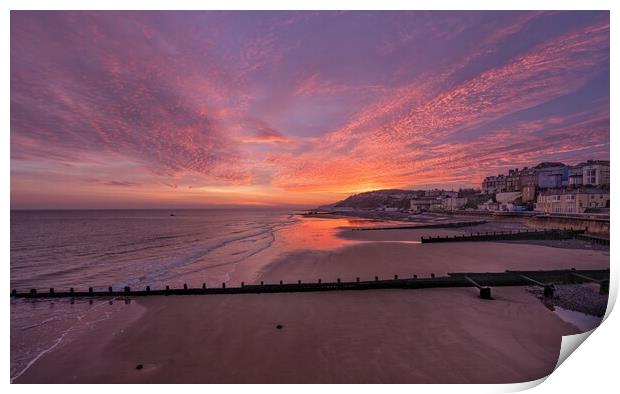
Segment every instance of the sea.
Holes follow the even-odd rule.
[[[149,286],[153,289],[171,287],[221,286],[222,282],[237,286],[241,280],[252,281],[274,260],[294,250],[337,248],[352,242],[337,237],[336,233],[341,226],[369,225],[369,221],[361,219],[308,219],[291,211],[267,209],[207,209],[203,210],[107,210],[11,211],[10,272],[11,288],[21,292],[37,289],[41,293],[53,288],[57,291],[66,291],[72,287],[81,292],[91,287],[96,290],[121,289],[128,285],[133,289]],[[18,377],[41,356],[68,341],[73,333],[91,328],[97,322],[108,318],[120,308],[125,308],[124,303],[101,300],[38,299],[33,300],[11,298],[11,379]]]

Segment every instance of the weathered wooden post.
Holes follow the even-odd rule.
[[[14,296],[18,293],[17,292],[16,289],[12,289],[11,291],[11,295]]]
[[[281,279],[279,282],[280,285],[283,285],[283,281]]]
[[[301,283],[301,280],[298,280],[298,285],[301,285],[302,281]]]
[[[605,294],[609,294],[609,280],[607,279],[605,280],[600,281],[599,293],[605,295]]]
[[[187,290],[188,288],[188,286],[185,282],[183,286],[184,290]]]
[[[74,289],[72,286],[70,289],[70,294],[73,295],[74,293]]]
[[[33,288],[30,290],[30,294],[32,295],[36,295],[37,291],[37,290]]]
[[[124,292],[126,293],[130,293],[130,288],[129,286],[125,286],[124,288]]]
[[[262,287],[264,285],[264,281],[261,281],[260,284]]]
[[[321,278],[319,278],[318,281],[319,284],[323,283],[322,282]]]
[[[375,276],[374,280],[375,278],[375,281],[377,281],[379,280],[378,276]]]
[[[245,287],[244,286],[244,282],[242,280],[241,284],[241,288]]]
[[[206,283],[204,283],[203,282],[202,287],[203,290],[206,289]]]
[[[398,275],[394,275],[394,280],[398,280]]]
[[[226,287],[226,283],[224,282],[222,282],[222,288],[225,289]]]
[[[170,291],[170,289],[169,285],[166,285],[165,288],[165,296],[168,296]]]
[[[89,287],[89,294],[92,295],[93,293],[93,288],[91,287]]]
[[[358,276],[356,279],[357,284],[358,283],[360,282],[360,278]]]
[[[113,292],[113,288],[111,287],[112,286],[108,287],[108,292],[111,294]]]
[[[54,288],[50,288],[49,290],[49,294],[52,295],[54,294]]]
[[[485,299],[492,299],[491,294],[491,288],[489,287],[482,287],[478,290],[480,290],[480,298]]]
[[[146,292],[149,293],[151,289],[150,290],[150,286],[146,286]]]
[[[546,298],[552,298],[554,295],[554,290],[555,290],[553,285],[545,285],[544,288],[543,292],[543,296]]]
[[[341,279],[339,278],[337,278],[337,283],[340,284],[341,283]]]
[[[433,273],[431,273],[431,278],[435,278],[435,274]]]
[[[416,275],[415,273],[413,276],[414,279],[417,279],[418,277],[417,273]]]

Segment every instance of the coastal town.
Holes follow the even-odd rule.
[[[509,169],[507,173],[489,176],[482,181],[480,189],[476,188],[453,190],[434,189],[424,190],[380,190],[357,194],[329,207],[330,210],[341,211],[360,210],[414,214],[429,212],[493,213],[583,215],[608,216],[610,211],[610,162],[605,160],[588,160],[575,165],[569,165],[559,162],[544,162],[532,167],[528,167]]]
[[[132,7],[58,8],[12,5],[6,50],[9,101],[5,184],[11,196],[5,207],[5,253],[8,257],[9,328],[5,330],[5,382],[19,392],[36,384],[261,384],[250,390],[279,390],[279,384],[322,384],[321,391],[342,390],[343,385],[386,384],[386,390],[416,383],[414,390],[459,384],[476,384],[470,390],[521,390],[544,384],[551,393],[605,391],[615,383],[612,345],[617,342],[617,316],[612,313],[619,281],[611,269],[610,196],[612,54],[611,8],[598,3],[539,8],[521,2],[486,10],[480,5],[432,3],[431,7],[340,4],[328,8],[312,1],[298,9],[223,7]],[[595,333],[569,363],[562,363],[596,329]]]

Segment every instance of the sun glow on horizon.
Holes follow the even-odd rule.
[[[347,12],[103,12],[46,12],[12,11],[11,20],[11,208],[64,207],[142,207],[297,204],[310,206],[332,203],[353,194],[380,189],[446,187],[477,187],[484,176],[545,161],[562,161],[572,165],[587,159],[609,159],[609,12]]]

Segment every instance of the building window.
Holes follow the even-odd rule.
[[[586,183],[589,184],[596,184],[596,169],[588,169],[586,172]]]

